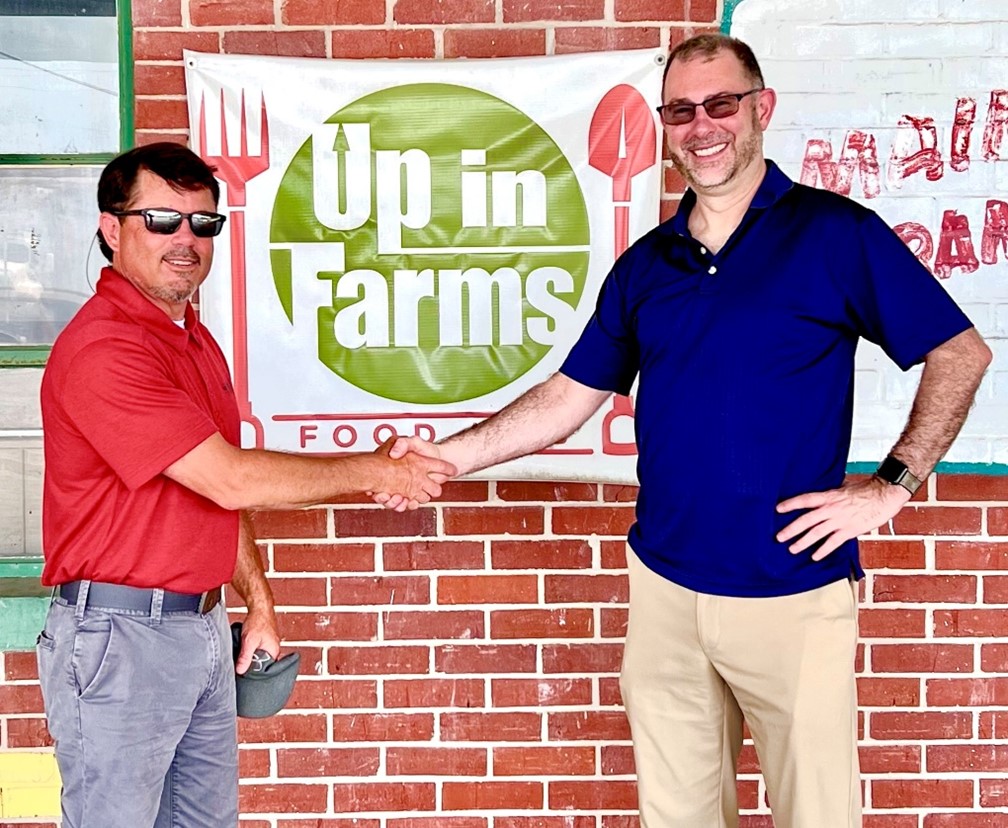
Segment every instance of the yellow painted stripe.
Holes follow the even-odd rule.
[[[0,818],[58,817],[60,813],[60,796],[61,784],[55,757],[52,753],[32,752],[9,752],[0,752]]]

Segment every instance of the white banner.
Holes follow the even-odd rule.
[[[372,450],[393,432],[439,439],[484,418],[557,370],[592,312],[599,287],[618,253],[657,223],[661,178],[661,134],[654,106],[660,102],[661,55],[656,49],[549,57],[445,61],[344,61],[185,53],[186,78],[193,149],[215,166],[223,187],[220,209],[229,216],[211,275],[201,290],[202,316],[230,358],[243,421],[243,445],[316,453]],[[632,400],[616,397],[563,445],[493,470],[489,477],[635,481]]]

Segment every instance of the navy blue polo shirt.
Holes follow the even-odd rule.
[[[806,591],[853,575],[862,577],[855,540],[815,563],[809,550],[794,556],[774,535],[801,513],[777,514],[775,506],[790,496],[839,487],[844,478],[852,427],[855,348],[860,337],[876,342],[903,371],[920,362],[929,351],[972,326],[965,314],[877,214],[839,195],[794,183],[770,161],[766,175],[740,225],[718,253],[711,253],[692,237],[686,224],[696,196],[687,191],[676,215],[636,242],[617,262],[602,286],[595,313],[560,369],[566,376],[589,387],[627,394],[639,373],[635,418],[640,489],[629,544],[650,570],[697,592],[734,596],[778,596]]]

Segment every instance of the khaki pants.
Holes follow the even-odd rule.
[[[628,630],[620,684],[633,735],[642,828],[733,828],[737,827],[736,769],[744,718],[751,731],[766,783],[776,828],[860,828],[861,795],[857,749],[857,710],[854,663],[857,634],[856,585],[843,580],[809,592],[776,598],[738,598],[707,595],[684,589],[650,571],[627,549],[631,595]]]

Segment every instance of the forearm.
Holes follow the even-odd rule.
[[[558,373],[534,387],[493,416],[448,438],[439,444],[442,458],[454,464],[460,474],[476,471],[547,448],[571,435],[592,415],[611,393],[586,387]]]
[[[975,329],[969,329],[935,349],[927,356],[907,424],[891,452],[922,480],[931,472],[950,447],[965,421],[984,373],[991,359],[990,351]]]
[[[274,609],[274,600],[271,588],[266,578],[262,561],[256,544],[249,517],[244,511],[239,513],[239,538],[235,568],[231,583],[249,609],[272,613]]]

